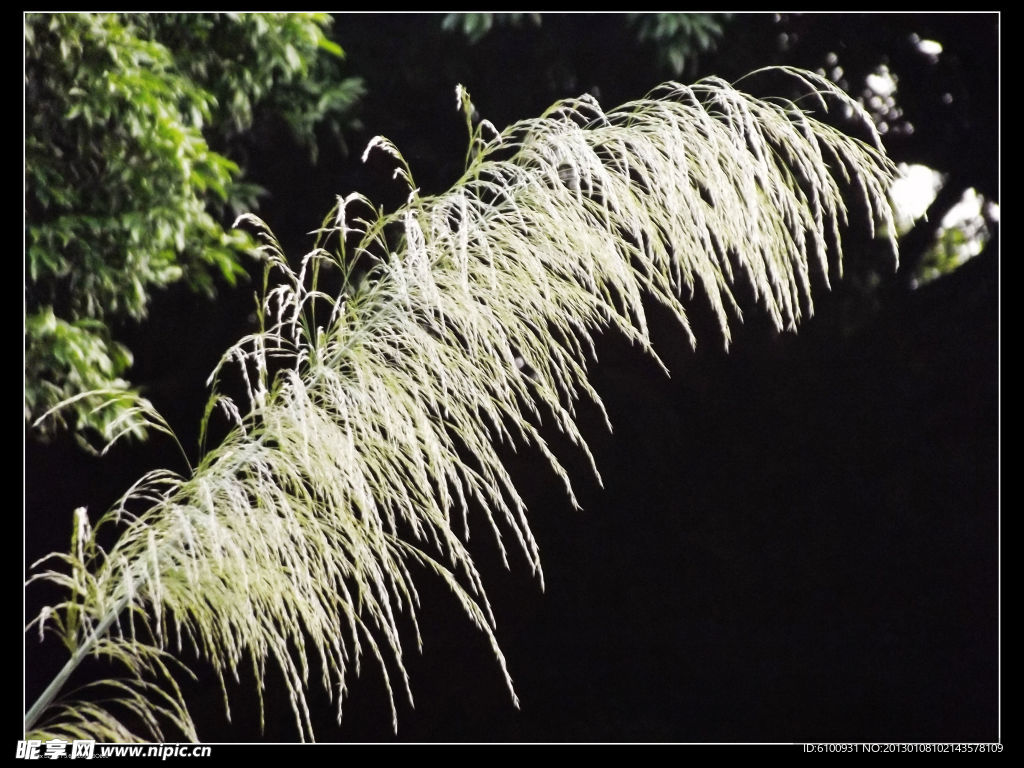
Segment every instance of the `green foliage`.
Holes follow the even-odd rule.
[[[442,20],[442,30],[457,31],[466,37],[469,43],[474,45],[480,42],[496,25],[519,26],[527,20],[538,27],[542,22],[542,16],[538,13],[502,13],[473,12],[469,13],[447,13]]]
[[[112,340],[108,328],[102,321],[86,318],[70,323],[56,317],[49,306],[26,318],[26,381],[33,385],[26,386],[25,413],[26,420],[43,413],[54,404],[64,400],[72,393],[106,392],[105,396],[84,398],[76,409],[100,435],[105,442],[115,439],[123,426],[121,417],[131,412],[138,399],[137,393],[118,375],[131,365],[131,353],[125,346]],[[51,415],[49,424],[63,426],[67,409],[59,409]],[[126,427],[136,437],[144,437],[139,421],[132,421]],[[79,436],[82,446],[92,450],[84,436]]]
[[[352,107],[364,92],[361,79],[342,75],[343,50],[323,33],[332,20],[324,13],[228,13],[224,14],[153,14],[139,20],[149,34],[169,49],[180,72],[206,89],[214,99],[211,128],[224,139],[249,130],[259,112],[282,119],[295,137],[316,159],[318,128],[328,131],[341,142],[343,129],[353,127]]]
[[[943,219],[942,225],[936,234],[934,243],[925,253],[916,268],[912,282],[915,287],[928,283],[954,271],[981,252],[992,235],[991,228],[998,219],[998,207],[991,203],[986,203],[973,188],[965,192],[960,203]]]
[[[715,310],[727,340],[735,281],[748,281],[779,329],[790,328],[811,308],[810,264],[825,272],[847,210],[843,194],[856,189],[871,227],[894,231],[887,195],[894,169],[882,152],[811,118],[791,103],[758,101],[713,78],[690,87],[669,83],[647,97],[607,113],[590,97],[564,101],[498,134],[487,121],[472,124],[466,172],[448,192],[423,198],[395,145],[379,137],[366,148],[391,154],[409,191],[407,203],[387,216],[357,193],[340,200],[324,221],[315,247],[294,271],[271,234],[256,220],[268,273],[258,332],[241,340],[221,358],[206,416],[223,412],[234,426],[185,477],[161,470],[145,475],[92,529],[81,510],[70,551],[33,577],[58,584],[67,597],[41,613],[33,627],[58,634],[72,659],[26,716],[30,737],[162,738],[165,722],[190,739],[197,736],[167,657],[185,645],[208,660],[221,677],[249,664],[262,697],[267,663],[280,667],[301,737],[313,738],[306,698],[312,656],[323,671],[322,685],[341,703],[349,677],[369,655],[379,663],[393,704],[396,687],[410,696],[399,617],[406,613],[418,644],[416,580],[423,569],[441,578],[488,641],[511,688],[480,575],[468,548],[470,504],[480,506],[503,557],[509,534],[538,577],[541,563],[524,507],[499,452],[500,443],[531,444],[544,455],[574,501],[568,476],[537,427],[543,417],[589,455],[574,409],[581,396],[601,403],[586,377],[595,334],[613,327],[653,355],[645,315],[645,296],[665,304],[693,340],[683,297],[701,292]],[[81,658],[91,652],[122,666],[128,677],[107,683],[111,703],[83,708],[54,698]],[[791,72],[807,90],[857,106],[831,83],[810,73]],[[219,391],[223,375],[237,366],[249,401],[240,406]],[[112,548],[100,547],[96,531],[113,526],[121,532]],[[124,712],[140,714],[141,730],[128,734]],[[458,101],[468,117],[474,109],[460,88]]]
[[[137,320],[145,317],[152,291],[184,279],[194,289],[212,296],[218,277],[231,285],[246,272],[239,259],[255,245],[248,235],[225,227],[225,216],[253,205],[251,189],[240,182],[240,166],[211,147],[210,141],[222,143],[251,126],[256,105],[283,116],[298,138],[314,146],[314,127],[326,118],[336,130],[360,87],[351,79],[322,89],[341,50],[323,35],[329,17],[313,14],[269,15],[32,14],[26,15],[26,418],[34,418],[87,387],[120,389],[129,403],[131,390],[122,378],[132,359],[126,347],[113,341],[109,323],[122,318]],[[108,440],[111,412],[101,420],[81,401],[75,409],[76,427],[97,429]],[[56,417],[39,425],[44,437],[62,424]]]
[[[696,61],[698,54],[713,51],[722,35],[724,23],[730,18],[730,14],[683,13],[628,13],[623,16],[639,43],[651,45],[661,66],[676,77],[682,75],[687,65]],[[471,45],[477,44],[497,26],[520,27],[527,21],[536,26],[542,26],[544,15],[537,13],[500,13],[472,12],[472,13],[447,13],[442,20],[442,29],[461,33]]]
[[[659,61],[677,77],[682,75],[687,65],[695,61],[698,54],[713,51],[723,32],[723,23],[729,19],[730,14],[676,13],[635,13],[627,15],[640,43],[649,42],[654,46]]]

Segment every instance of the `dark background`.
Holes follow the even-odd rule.
[[[998,732],[999,290],[998,229],[980,256],[945,277],[913,290],[910,280],[944,213],[968,186],[998,200],[998,15],[763,15],[736,16],[724,23],[717,49],[690,61],[682,80],[712,73],[731,80],[759,67],[782,63],[817,69],[833,51],[855,96],[874,67],[884,62],[899,78],[897,101],[915,131],[885,136],[895,161],[927,164],[949,176],[928,218],[901,241],[901,270],[855,221],[844,237],[846,278],[816,292],[816,314],[795,334],[779,335],[748,300],[727,354],[700,295],[693,299],[697,351],[652,307],[656,347],[672,372],[671,378],[617,337],[604,338],[591,377],[615,425],[611,436],[592,407],[581,415],[605,483],[600,489],[579,454],[549,435],[573,474],[583,512],[574,511],[539,455],[507,453],[541,549],[547,586],[543,593],[520,557],[507,573],[482,527],[472,543],[497,619],[497,633],[522,705],[514,709],[485,638],[474,630],[445,589],[423,574],[421,619],[425,648],[419,656],[410,630],[406,650],[416,708],[399,700],[399,731],[393,734],[380,672],[368,658],[345,703],[343,725],[334,723],[335,706],[314,685],[311,701],[319,741],[992,741]],[[454,84],[467,86],[480,113],[498,126],[539,113],[557,98],[592,91],[606,108],[641,95],[671,75],[616,15],[544,15],[541,25],[498,26],[477,44],[440,28],[440,16],[338,15],[334,34],[368,88],[347,152],[325,144],[316,167],[271,124],[247,148],[249,174],[270,192],[260,212],[296,258],[311,247],[307,236],[338,195],[357,189],[389,207],[405,198],[387,164],[357,160],[370,136],[384,133],[404,152],[424,193],[442,190],[456,179],[466,150],[462,116],[454,110]],[[207,302],[181,289],[159,295],[147,324],[120,329],[136,356],[133,378],[191,446],[206,397],[202,383],[225,348],[248,329],[254,283]],[[69,441],[25,444],[26,559],[67,547],[73,507],[102,511],[147,468],[180,467],[172,446],[156,438],[93,460]],[[278,679],[268,678],[266,730],[260,736],[252,682],[231,690],[233,723],[226,723],[217,684],[205,675],[187,691],[201,738],[210,741],[293,741],[297,731]],[[66,658],[62,649],[32,638],[27,643],[27,699],[31,701]],[[921,55],[910,40],[913,33],[944,46],[936,62]],[[29,591],[29,609],[47,596]]]

